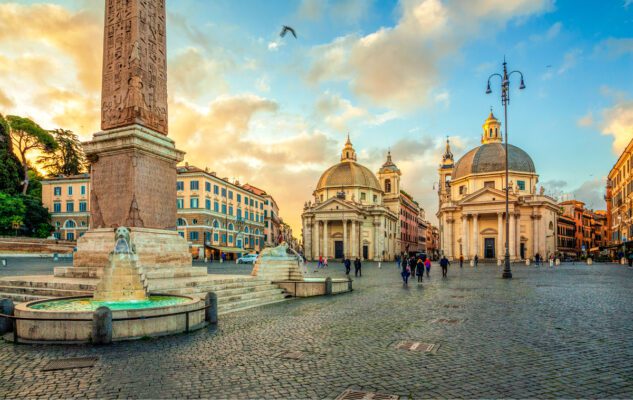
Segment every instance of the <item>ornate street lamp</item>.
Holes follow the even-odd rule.
[[[496,73],[490,75],[487,84],[486,94],[492,93],[490,82],[491,78],[498,77],[501,79],[501,100],[504,107],[505,142],[505,204],[506,212],[505,229],[506,233],[505,238],[505,246],[504,269],[502,275],[503,278],[512,278],[512,274],[510,265],[509,244],[509,183],[509,175],[508,130],[507,107],[510,101],[510,83],[509,79],[512,74],[519,74],[521,79],[519,89],[525,89],[523,74],[517,70],[507,73],[507,64],[504,56],[503,69],[503,75]]]

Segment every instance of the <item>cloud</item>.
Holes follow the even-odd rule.
[[[334,1],[320,0],[302,0],[297,11],[298,18],[311,21],[317,21],[327,16],[333,19],[346,23],[355,23],[367,16],[372,1],[368,0],[338,0]]]
[[[476,37],[484,29],[501,27],[511,19],[546,11],[551,8],[551,1],[507,0],[448,1],[443,3],[438,0],[401,0],[401,16],[394,27],[383,27],[365,36],[354,34],[339,37],[330,43],[316,47],[312,52],[312,62],[306,76],[310,82],[319,83],[330,80],[347,81],[355,94],[377,105],[407,111],[428,103],[435,87],[441,80],[440,62],[456,56],[463,45]]]
[[[587,207],[591,209],[605,209],[606,205],[604,198],[606,185],[606,177],[589,180],[584,182],[576,189],[571,192],[573,198],[584,202]]]
[[[577,122],[578,126],[583,127],[589,127],[593,125],[594,121],[593,114],[590,112],[580,118]]]
[[[325,0],[302,0],[297,13],[298,17],[302,19],[315,21],[320,19],[323,15],[325,11]]]
[[[9,97],[0,89],[0,107],[6,108],[10,108],[14,106],[15,104],[11,98]]]
[[[550,26],[547,31],[542,34],[537,34],[529,36],[532,42],[540,42],[553,40],[555,38],[559,35],[562,29],[562,23],[559,21]]]
[[[608,57],[615,58],[627,54],[633,54],[633,38],[609,38],[602,41],[596,45],[594,49],[594,53],[601,55],[605,55],[605,53]]]
[[[578,49],[573,49],[566,52],[563,58],[563,61],[557,72],[560,76],[565,73],[569,70],[573,68],[577,64],[578,60],[582,53],[582,50]]]
[[[234,65],[230,58],[210,58],[206,57],[196,48],[189,47],[179,51],[170,61],[168,67],[169,75],[168,79],[169,93],[172,96],[184,96],[191,100],[197,99],[204,95],[211,96],[223,93],[229,91],[229,85],[224,78],[226,74]]]
[[[613,136],[613,142],[612,149],[615,155],[621,154],[633,137],[633,100],[625,99],[620,99],[612,106],[604,109],[602,113],[601,134]]]

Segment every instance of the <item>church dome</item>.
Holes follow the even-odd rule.
[[[327,169],[322,175],[318,182],[316,190],[328,188],[355,187],[364,187],[374,189],[378,191],[381,190],[379,182],[374,173],[362,165],[356,162],[356,153],[348,136],[347,141],[341,154],[341,162]]]
[[[365,187],[381,191],[380,185],[375,175],[367,168],[354,161],[343,161],[327,169],[322,175],[318,182],[317,190],[328,188],[353,187]]]
[[[472,174],[481,173],[500,172],[505,171],[505,149],[503,143],[486,143],[471,150],[458,160],[454,168],[453,180]],[[526,152],[518,147],[508,144],[509,156],[509,170],[517,172],[535,173],[535,167],[532,159]]]

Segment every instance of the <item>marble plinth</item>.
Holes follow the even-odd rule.
[[[251,275],[263,280],[271,281],[278,281],[295,280],[299,281],[303,280],[303,275],[299,268],[297,258],[290,258],[264,257],[260,256],[254,265]]]
[[[141,280],[140,273],[135,264],[134,255],[125,255],[113,254],[110,264],[105,269],[101,279],[97,285],[93,297],[97,301],[113,301],[144,300],[148,297]]]

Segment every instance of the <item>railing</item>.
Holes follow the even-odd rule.
[[[217,296],[213,293],[210,297],[209,304],[207,304],[203,307],[196,309],[162,314],[132,317],[112,318],[111,322],[139,320],[143,320],[167,317],[181,315],[185,314],[185,333],[190,333],[190,313],[205,311],[205,316],[205,320],[211,324],[217,324]],[[14,344],[20,344],[17,325],[17,321],[21,320],[28,321],[45,321],[68,322],[94,322],[94,318],[87,319],[85,318],[45,318],[21,317],[0,313],[0,319],[4,318],[12,321],[13,339]],[[210,316],[205,310],[214,309]]]

